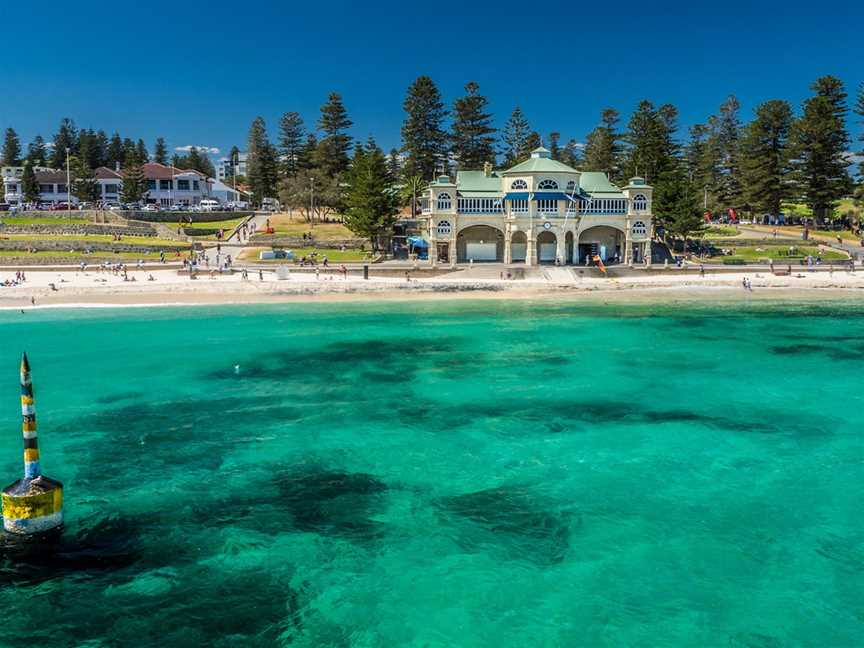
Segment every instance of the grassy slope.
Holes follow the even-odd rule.
[[[43,234],[16,234],[4,235],[0,234],[0,238],[4,240],[27,241],[59,241],[82,242],[116,242],[111,235],[83,235],[69,234],[65,235],[53,234],[49,235]],[[121,244],[136,245],[155,245],[167,247],[189,247],[189,245],[180,241],[152,237],[132,236],[125,236],[118,242]]]
[[[341,223],[325,223],[312,225],[301,220],[289,218],[286,214],[277,214],[271,218],[271,225],[274,229],[276,235],[301,238],[303,233],[312,233],[316,240],[328,240],[351,239],[357,237]]]
[[[809,255],[821,257],[823,261],[839,261],[849,258],[841,252],[820,250],[815,246],[801,246],[795,245],[795,252],[789,256],[788,246],[758,246],[734,247],[734,255],[710,257],[710,261],[734,261],[739,260],[750,263],[771,259],[778,263],[797,262]]]

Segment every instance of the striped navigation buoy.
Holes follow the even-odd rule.
[[[25,535],[43,533],[59,527],[63,524],[62,506],[63,500],[63,484],[41,474],[34,400],[28,359],[25,353],[22,357],[20,370],[24,449],[24,477],[4,489],[2,493],[2,511],[4,527],[7,532]]]

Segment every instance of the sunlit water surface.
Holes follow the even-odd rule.
[[[26,561],[7,557],[0,562],[0,645],[291,646],[859,646],[864,644],[864,449],[862,423],[864,309],[847,306],[646,307],[487,301],[368,305],[299,305],[0,313],[0,474],[6,484],[22,473],[17,374],[19,354],[26,347],[33,367],[44,471],[65,482],[67,527],[52,555]]]

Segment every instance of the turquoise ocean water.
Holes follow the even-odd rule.
[[[332,304],[0,313],[0,478],[7,484],[22,474],[17,368],[21,350],[28,350],[33,370],[44,473],[65,482],[67,528],[50,556],[25,559],[9,547],[0,562],[0,645],[85,646],[864,646],[864,448],[862,424],[864,308],[851,306],[599,306],[487,301],[420,304]]]

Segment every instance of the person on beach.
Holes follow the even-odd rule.
[[[262,281],[263,281],[263,270],[261,269],[259,269],[259,280]]]
[[[704,265],[702,264],[700,264],[699,268],[700,276],[703,277],[705,276],[705,272]]]

